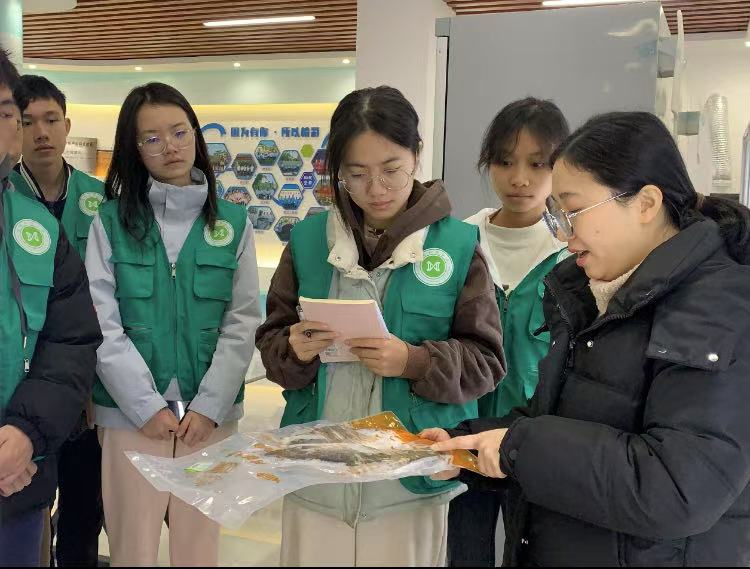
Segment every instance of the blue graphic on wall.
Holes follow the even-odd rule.
[[[285,210],[297,210],[301,204],[303,199],[303,194],[299,185],[295,184],[284,184],[274,199],[275,202]]]
[[[255,150],[255,156],[257,159],[259,164],[264,167],[270,167],[274,166],[280,154],[277,144],[272,140],[261,140]]]
[[[300,153],[296,150],[286,150],[281,153],[278,162],[278,166],[284,176],[293,177],[299,175],[304,163]]]
[[[224,195],[226,191],[226,190],[221,181],[217,180],[216,183],[216,191],[217,197],[221,199]]]
[[[326,149],[319,149],[315,154],[312,160],[312,164],[316,174],[323,176],[326,172]]]
[[[320,206],[329,207],[333,204],[333,190],[328,180],[329,176],[322,176],[318,182],[318,183],[313,191],[313,195]]]
[[[289,241],[292,228],[300,221],[300,218],[295,216],[282,216],[279,220],[274,228],[274,230],[281,241],[285,243]]]
[[[251,195],[247,187],[241,186],[233,186],[228,188],[222,198],[227,201],[247,207],[251,201]]]
[[[248,207],[248,216],[255,230],[265,231],[271,229],[275,220],[275,216],[271,208],[267,206],[258,206],[252,205]]]
[[[232,169],[234,172],[236,177],[241,180],[250,180],[257,170],[258,166],[256,161],[253,155],[248,153],[242,153],[236,155],[232,165]]]
[[[273,200],[278,187],[276,180],[273,174],[267,173],[259,173],[253,182],[252,187],[258,199],[263,200]]]
[[[314,172],[304,172],[300,179],[300,183],[303,189],[310,190],[314,188],[317,182],[317,179]]]
[[[226,130],[224,126],[218,123],[209,123],[201,128],[201,132],[205,134],[209,131],[213,130],[217,131],[219,135],[223,137],[226,136]]]
[[[321,145],[322,150],[323,149],[326,149],[329,141],[329,134],[326,134]]]
[[[210,162],[215,174],[220,174],[227,170],[231,162],[231,155],[227,147],[224,143],[207,143]]]

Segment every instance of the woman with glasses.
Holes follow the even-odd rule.
[[[438,449],[467,448],[479,450],[479,463],[489,478],[462,476],[469,484],[487,488],[509,487],[505,564],[528,566],[748,566],[750,559],[750,421],[745,404],[750,398],[750,352],[747,348],[750,319],[750,211],[735,202],[696,194],[674,139],[658,118],[648,113],[614,113],[593,118],[569,138],[553,156],[552,194],[545,217],[554,235],[567,242],[573,257],[556,266],[546,279],[545,314],[552,341],[547,357],[539,363],[540,381],[531,405],[501,420],[465,423],[450,433],[437,428],[426,433]]]
[[[167,515],[170,529],[170,555],[172,566],[217,565],[219,526],[192,507],[169,494],[156,491],[130,464],[124,451],[136,451],[165,458],[189,455],[234,433],[243,411],[244,378],[252,356],[252,339],[260,319],[258,280],[252,226],[243,207],[217,199],[214,174],[194,110],[180,93],[168,85],[153,83],[133,89],[125,101],[118,120],[112,162],[106,182],[107,203],[101,206],[90,231],[86,263],[93,298],[105,340],[97,354],[98,380],[94,387],[95,415],[102,447],[103,501],[112,565],[156,566],[162,523]]]
[[[499,387],[479,400],[479,417],[502,418],[515,407],[525,406],[532,397],[538,381],[537,363],[547,354],[550,334],[537,332],[545,325],[542,303],[544,277],[566,255],[565,245],[550,234],[542,217],[552,184],[552,173],[548,164],[552,152],[569,134],[568,123],[560,110],[552,101],[526,98],[511,103],[499,111],[485,132],[477,167],[489,180],[502,207],[483,209],[466,221],[479,227],[480,242],[492,276],[500,309],[504,348],[508,370]],[[449,519],[450,566],[495,566],[495,535],[503,494],[471,489],[451,503]]]
[[[398,90],[387,87],[355,91],[343,99],[332,117],[326,167],[333,183],[335,204],[330,212],[312,216],[296,225],[271,283],[267,305],[268,320],[259,328],[256,339],[269,379],[284,387],[287,402],[282,422],[283,426],[324,419],[338,423],[390,410],[414,433],[436,422],[448,429],[477,415],[477,399],[492,390],[504,374],[499,312],[485,259],[478,248],[476,228],[450,217],[450,203],[441,182],[423,184],[415,180],[421,144],[416,111]],[[456,483],[415,477],[374,483],[324,485],[304,489],[286,498],[283,512],[281,561],[283,566],[379,566],[383,565],[438,566],[445,564],[448,502],[462,490]],[[391,335],[390,339],[359,339],[349,342],[360,362],[323,365],[318,356],[337,336],[324,324],[297,317],[298,297],[377,300]]]

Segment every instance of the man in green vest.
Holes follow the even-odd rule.
[[[67,112],[66,97],[57,86],[44,77],[32,75],[23,75],[15,97],[22,115],[23,133],[23,157],[9,178],[17,191],[43,204],[61,223],[67,237],[84,261],[89,227],[104,197],[104,187],[102,182],[73,167],[64,160],[63,155],[71,125]],[[88,427],[93,421],[83,413],[78,426],[58,454],[58,469],[59,497],[56,517],[57,523],[52,524],[53,536],[57,534],[56,555],[58,566],[95,566],[98,561],[98,540],[104,521],[101,493],[101,450],[95,430]]]
[[[102,339],[80,256],[72,247],[56,220],[44,207],[13,190],[8,179],[15,157],[10,155],[20,127],[20,113],[13,94],[19,87],[20,77],[4,51],[0,48],[0,566],[38,566],[44,513],[54,500],[57,481],[56,453],[72,431],[90,394],[95,372],[96,350]]]

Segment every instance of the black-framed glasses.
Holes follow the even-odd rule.
[[[148,156],[154,157],[159,156],[165,153],[170,142],[178,149],[184,149],[190,146],[195,141],[195,127],[191,128],[180,128],[165,136],[159,135],[151,135],[144,138],[138,142],[138,147],[144,151]]]
[[[573,237],[574,233],[572,222],[574,218],[599,206],[610,202],[626,194],[628,192],[622,192],[605,200],[583,209],[572,213],[568,213],[559,207],[552,197],[547,198],[546,203],[547,210],[543,212],[543,218],[548,228],[554,237],[561,240],[567,240]]]

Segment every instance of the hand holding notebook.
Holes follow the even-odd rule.
[[[300,297],[299,301],[305,320],[324,323],[329,326],[330,330],[338,334],[335,343],[319,355],[322,363],[351,362],[361,361],[358,357],[352,353],[345,342],[349,340],[363,338],[388,339],[390,336],[377,303],[373,300],[358,300],[314,299]]]

